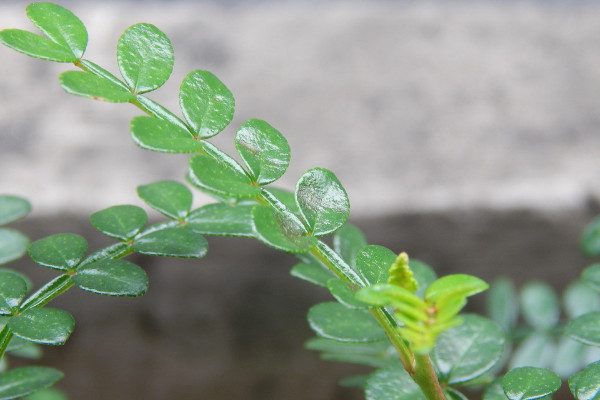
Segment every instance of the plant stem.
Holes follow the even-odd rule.
[[[0,359],[2,358],[10,340],[12,338],[12,334],[7,324],[6,324],[0,332]]]
[[[428,400],[445,400],[445,396],[428,354],[415,354],[415,366],[414,371],[411,375],[413,379],[421,389]]]

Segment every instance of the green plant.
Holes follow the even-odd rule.
[[[118,41],[117,59],[122,79],[84,58],[88,34],[82,22],[67,9],[51,3],[32,3],[26,14],[45,36],[17,29],[0,30],[0,42],[30,56],[57,62],[70,63],[81,70],[62,72],[59,83],[69,93],[101,101],[133,104],[147,115],[133,118],[130,128],[134,143],[147,150],[191,154],[186,181],[218,201],[192,210],[192,191],[181,182],[163,181],[137,187],[138,195],[147,205],[164,215],[168,221],[146,227],[148,215],[140,206],[118,205],[93,213],[91,223],[101,232],[117,240],[114,244],[88,254],[86,239],[74,234],[56,234],[27,245],[25,236],[6,227],[0,230],[0,262],[7,263],[27,252],[35,263],[59,271],[59,276],[31,294],[29,279],[15,270],[0,270],[0,310],[2,329],[0,333],[0,356],[7,352],[28,354],[34,344],[64,344],[73,329],[74,319],[65,311],[45,306],[73,286],[95,293],[113,296],[141,296],[147,291],[148,279],[143,269],[122,258],[132,253],[201,259],[208,249],[204,234],[254,238],[276,249],[296,255],[300,262],[292,270],[292,275],[328,289],[336,301],[316,305],[309,311],[308,322],[318,336],[306,345],[321,352],[326,359],[369,365],[378,369],[367,377],[354,377],[343,383],[364,388],[367,399],[466,399],[462,387],[485,387],[484,400],[549,398],[561,385],[560,376],[548,369],[530,365],[513,369],[496,380],[505,349],[505,332],[498,323],[477,315],[459,315],[468,297],[486,290],[489,285],[474,276],[457,274],[437,278],[432,268],[381,246],[369,245],[360,230],[345,223],[350,213],[348,196],[335,174],[323,168],[312,168],[300,177],[293,192],[271,187],[285,172],[290,159],[290,148],[282,134],[265,121],[252,119],[244,123],[235,133],[235,146],[242,165],[208,141],[228,126],[234,113],[234,99],[227,87],[208,71],[194,70],[184,78],[178,95],[183,118],[145,96],[167,82],[173,66],[173,51],[168,37],[152,24],[137,24],[128,28]],[[50,367],[21,367],[0,374],[0,399],[11,399],[37,393],[59,380],[62,374]],[[535,329],[527,338],[549,335],[548,330],[558,323],[553,307],[547,310],[548,296],[536,288],[523,290],[524,317]],[[584,314],[575,313],[565,329],[566,334],[582,343],[600,346],[600,312],[589,309]],[[594,362],[568,379],[575,399],[600,399],[600,362]],[[515,310],[508,302],[512,288],[498,283],[492,292],[491,315],[514,337]],[[24,200],[10,195],[0,197],[0,224],[6,224],[24,216],[31,206]],[[583,246],[590,255],[600,255],[600,222],[594,221],[586,233]],[[596,290],[600,289],[599,264],[585,271],[584,280]],[[333,234],[333,249],[320,239]]]

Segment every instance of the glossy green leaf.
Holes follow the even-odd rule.
[[[501,326],[506,332],[510,332],[511,330],[516,324],[519,313],[518,297],[517,294],[516,289],[512,281],[506,278],[500,278],[493,282],[487,295],[487,313],[489,317]]]
[[[145,111],[155,118],[169,122],[174,125],[187,132],[189,131],[189,128],[185,122],[180,118],[172,112],[155,101],[149,98],[142,95],[137,95],[136,98],[138,103],[142,106]],[[188,134],[193,137],[192,133]]]
[[[600,294],[589,286],[580,281],[577,281],[572,283],[568,286],[563,294],[563,299],[564,309],[569,319],[574,319],[580,315],[600,309]]]
[[[135,95],[131,93],[128,89],[112,81],[88,72],[80,71],[68,71],[63,73],[58,78],[63,89],[68,93],[96,100],[117,103],[131,102],[136,100]]]
[[[588,285],[594,289],[600,292],[600,264],[595,264],[583,270],[582,276],[582,280]]]
[[[96,64],[88,60],[82,59],[80,62],[81,67],[86,71],[92,74],[109,81],[116,85],[126,89],[129,93],[130,91],[126,84],[110,72]]]
[[[76,267],[86,253],[88,245],[86,240],[78,234],[56,234],[33,242],[29,247],[29,255],[33,261],[41,265],[52,268],[62,270],[70,270]]]
[[[0,270],[0,315],[10,315],[17,311],[20,303],[27,293],[28,287],[28,282],[17,274],[4,270]]]
[[[521,400],[538,399],[556,392],[561,387],[561,379],[552,371],[547,369],[531,367],[523,367],[514,369],[506,373],[502,381],[502,386],[507,397],[511,400]]]
[[[346,221],[349,215],[350,207],[348,197],[345,190],[337,178],[331,171],[320,168],[313,168],[302,175],[297,183],[295,193],[298,206],[310,232],[316,236],[322,236],[333,232],[341,227]]]
[[[333,278],[328,280],[327,287],[335,299],[342,304],[349,308],[361,308],[363,309],[369,307],[369,304],[363,302],[355,298],[355,292],[344,282],[338,278]]]
[[[355,309],[350,309],[336,302],[329,302],[315,305],[308,311],[308,320],[311,327],[318,335],[322,337],[341,341],[356,342],[367,342],[383,340],[386,336],[385,333],[370,314],[366,311]]]
[[[423,298],[426,290],[437,278],[435,273],[433,269],[428,265],[422,262],[417,260],[411,259],[409,262],[409,268],[413,271],[414,277],[418,283],[418,288],[415,293],[418,297]]]
[[[384,340],[375,342],[341,342],[336,340],[321,338],[315,338],[308,341],[305,345],[307,349],[314,350],[322,352],[321,358],[330,361],[345,362],[370,366],[380,368],[399,362],[399,358],[388,340]]]
[[[205,256],[208,248],[208,244],[205,238],[201,235],[186,227],[175,227],[155,231],[145,234],[135,241],[132,247],[133,250],[142,254],[186,258],[200,258]]]
[[[505,339],[501,328],[491,320],[475,315],[464,315],[462,324],[453,327],[445,331],[438,336],[435,347],[432,353],[432,360],[438,371],[440,379],[450,385],[462,384],[474,380],[489,371],[503,356]]]
[[[521,309],[523,317],[527,323],[536,328],[545,329],[551,328],[557,324],[560,314],[559,302],[557,294],[551,286],[545,283],[539,282],[531,282],[524,286],[521,291]]]
[[[39,2],[30,4],[26,9],[28,18],[51,40],[62,47],[70,50],[73,56],[77,59],[81,58],[85,51],[87,45],[88,37],[86,29],[82,21],[70,11],[56,4]]]
[[[233,117],[235,104],[233,96],[227,87],[214,75],[208,71],[196,70],[189,73],[183,80],[180,90],[180,106],[183,112],[185,118],[198,137],[207,138],[214,136],[223,130],[231,121]]]
[[[298,278],[319,286],[323,287],[327,287],[327,282],[336,276],[333,273],[324,267],[320,265],[311,263],[301,263],[294,266],[290,271],[291,275]]]
[[[28,31],[17,29],[5,29],[0,32],[0,41],[10,48],[25,54],[29,56],[50,61],[59,62],[67,62],[71,63],[79,61],[69,49],[65,48],[46,38]]]
[[[295,194],[292,192],[284,189],[273,187],[263,187],[263,192],[265,191],[272,195],[283,204],[284,204],[288,211],[293,213],[295,215],[300,216],[300,211],[296,203],[295,198]]]
[[[333,242],[334,249],[347,264],[353,267],[356,267],[356,260],[358,253],[363,247],[367,246],[367,242],[363,233],[355,226],[347,223],[334,233]]]
[[[470,275],[462,274],[455,274],[442,277],[431,284],[425,293],[425,299],[434,302],[438,302],[443,299],[448,298],[454,298],[467,297],[482,292],[488,288],[488,284],[480,279]]]
[[[129,27],[119,39],[117,47],[117,59],[120,71],[127,84],[133,92],[137,94],[152,91],[163,85],[168,79],[172,71],[174,60],[173,50],[169,38],[153,24],[141,23]]]
[[[134,297],[141,296],[146,293],[148,286],[148,277],[145,271],[138,266],[130,262],[123,260],[113,260],[107,259],[87,264],[78,269],[76,274],[72,279],[75,285],[84,290],[100,294],[114,296],[127,296]]]
[[[70,335],[74,328],[75,322],[72,316],[65,311],[53,308],[32,308],[21,312],[18,316],[11,317],[7,324],[14,335],[29,341],[42,344],[56,345],[60,345],[64,344]]]
[[[229,236],[254,237],[252,218],[252,211],[253,205],[240,205],[232,206],[222,203],[206,205],[192,211],[187,219],[187,227],[195,232],[206,235]]]
[[[27,237],[18,231],[7,228],[0,228],[0,265],[5,264],[21,257],[26,251],[29,241]]]
[[[387,282],[389,268],[394,262],[397,255],[390,250],[382,246],[374,245],[369,245],[360,249],[356,257],[356,266],[359,273],[365,280],[371,284],[383,283]]]
[[[169,153],[195,153],[203,148],[203,144],[194,139],[188,131],[168,121],[146,116],[138,116],[131,120],[130,128],[133,140],[138,146],[147,150]]]
[[[31,209],[31,205],[27,200],[20,197],[8,195],[0,195],[0,225],[4,225],[17,220],[23,217],[29,213]]]
[[[27,395],[31,393],[51,386],[62,378],[63,374],[59,371],[52,368],[33,366],[28,366],[10,370],[0,374],[0,399],[6,400],[11,399],[15,399]]]
[[[189,164],[189,174],[190,182],[200,189],[221,199],[249,198],[260,194],[260,187],[254,186],[250,178],[245,174],[234,168],[229,164],[224,163],[204,154],[197,154],[192,157]]]
[[[544,368],[549,367],[552,360],[556,352],[556,346],[551,335],[549,333],[542,331],[535,331],[527,336],[514,351],[509,366],[513,368],[525,366],[530,366]]]
[[[570,321],[565,328],[565,333],[572,338],[583,343],[595,346],[600,346],[600,311],[597,311],[584,314]]]
[[[401,366],[394,366],[378,370],[368,378],[365,392],[366,400],[427,400],[418,386]]]
[[[491,383],[487,386],[484,392],[482,400],[510,400],[506,396],[502,387],[502,379],[496,379]]]
[[[51,299],[62,293],[72,285],[72,275],[67,273],[60,275],[47,283],[37,290],[27,298],[25,300],[20,306],[21,310],[38,307],[47,303]]]
[[[581,247],[583,251],[587,256],[592,257],[596,257],[600,256],[600,215],[591,221],[587,226],[584,231],[581,241]]]
[[[252,178],[256,183],[262,186],[273,182],[278,179],[285,173],[290,161],[290,148],[288,142],[282,134],[266,122],[258,119],[252,119],[245,122],[238,130],[235,137],[235,145],[236,149],[245,163]]]
[[[140,198],[146,202],[149,206],[170,218],[178,220],[185,218],[188,214],[191,208],[193,200],[193,196],[190,190],[184,185],[178,182],[172,181],[161,181],[137,187],[137,192]]]
[[[576,400],[600,400],[600,361],[588,365],[583,371],[582,371],[570,377],[568,381],[571,392]]]
[[[33,284],[29,278],[24,274],[15,270],[8,268],[0,268],[0,273],[9,273],[17,276],[26,283],[26,291],[30,291],[33,285]]]
[[[317,239],[312,236],[307,236],[302,226],[299,225],[296,218],[292,215],[281,213],[267,206],[255,206],[252,210],[253,229],[257,238],[264,243],[270,246],[283,251],[297,253],[305,252],[309,250],[317,244]]]
[[[90,216],[90,220],[93,226],[101,232],[111,237],[126,241],[137,235],[147,222],[147,215],[145,211],[139,207],[131,205],[116,205],[94,213]]]

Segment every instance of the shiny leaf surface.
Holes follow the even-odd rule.
[[[114,296],[126,296],[135,297],[140,296],[146,293],[148,286],[148,277],[145,271],[138,266],[130,262],[123,260],[112,260],[108,259],[99,261],[85,265],[78,269],[76,274],[72,279],[75,285],[84,290],[100,294]]]
[[[68,71],[63,73],[59,76],[59,80],[62,87],[67,93],[89,98],[94,100],[98,100],[108,102],[119,103],[135,101],[136,97],[128,89],[105,78],[83,71]]]
[[[29,341],[42,344],[57,345],[64,344],[70,335],[74,328],[75,322],[72,316],[65,311],[53,308],[35,308],[22,311],[20,315],[12,317],[8,320],[8,325],[14,335]]]
[[[596,311],[594,312],[586,313],[570,321],[565,328],[565,333],[572,338],[583,343],[596,346],[600,346],[600,311]]]
[[[20,197],[8,195],[0,195],[0,225],[4,225],[17,220],[23,217],[29,213],[31,209],[31,205],[27,200]]]
[[[369,304],[363,302],[355,298],[355,292],[344,282],[338,278],[333,278],[328,280],[327,287],[335,299],[339,302],[345,306],[349,308],[356,308],[363,309],[369,307]]]
[[[93,226],[101,232],[109,236],[125,241],[132,238],[143,228],[147,221],[147,215],[145,211],[139,207],[131,205],[116,205],[97,212],[90,216],[90,220]]]
[[[289,164],[290,158],[290,148],[288,142],[282,134],[266,122],[262,120],[252,119],[244,123],[237,132],[235,138],[235,145],[236,149],[245,163],[252,178],[258,185],[265,185],[273,182],[281,177],[285,172]]]
[[[240,205],[232,206],[220,203],[206,205],[192,211],[187,219],[187,227],[195,232],[206,235],[229,236],[254,237],[252,218],[252,211],[253,205]]]
[[[420,389],[404,369],[400,366],[395,366],[378,370],[369,377],[367,381],[367,385],[365,390],[366,400],[426,400]]]
[[[371,284],[383,283],[387,282],[389,268],[394,262],[397,255],[390,250],[382,246],[374,245],[370,245],[360,249],[356,257],[356,267],[361,276]]]
[[[350,224],[346,224],[334,233],[333,242],[334,249],[346,263],[354,268],[356,265],[356,258],[359,251],[368,244],[364,235],[356,226]]]
[[[41,265],[52,268],[62,270],[69,270],[75,268],[87,251],[87,242],[83,237],[73,234],[57,234],[39,240],[32,243],[29,248],[29,255],[33,261]]]
[[[311,236],[307,236],[303,229],[297,222],[293,215],[284,214],[273,209],[267,206],[255,206],[252,210],[253,229],[257,238],[264,243],[279,250],[296,253],[306,252],[317,244],[317,239]]]
[[[509,400],[504,391],[502,387],[502,379],[497,379],[489,384],[486,388],[483,395],[483,400]]]
[[[349,215],[350,209],[349,201],[345,190],[337,178],[331,171],[320,168],[315,168],[304,173],[297,183],[295,194],[298,206],[310,232],[316,236],[321,236],[326,235],[340,228],[346,221]]]
[[[168,121],[146,116],[133,117],[130,124],[130,128],[133,140],[138,146],[147,150],[169,153],[195,153],[203,148],[202,143],[194,139],[188,131],[179,126]]]
[[[59,371],[51,368],[35,366],[28,366],[10,370],[0,374],[0,399],[15,399],[29,394],[36,391],[49,387],[61,379],[64,375]]]
[[[130,89],[136,94],[143,93],[157,89],[167,81],[172,71],[174,60],[173,50],[169,38],[153,24],[141,23],[129,27],[119,39],[117,47],[117,61],[122,75]]]
[[[502,381],[503,389],[507,397],[511,400],[523,400],[538,399],[556,392],[561,387],[561,379],[553,372],[547,369],[531,367],[523,367],[514,369],[506,373]]]
[[[6,270],[0,270],[0,315],[10,315],[17,311],[20,303],[27,293],[28,289],[28,282],[19,275]]]
[[[178,220],[186,217],[191,209],[193,198],[191,191],[184,185],[178,182],[172,181],[161,181],[137,187],[137,192],[140,198],[146,202],[149,206],[170,218]]]
[[[28,31],[17,29],[5,29],[0,32],[0,41],[10,48],[25,54],[29,56],[50,61],[59,62],[66,62],[71,63],[79,61],[70,50],[46,38]]]
[[[197,70],[189,73],[183,80],[180,90],[180,105],[185,118],[192,128],[198,137],[207,138],[214,136],[223,130],[231,121],[233,117],[235,104],[233,96],[227,87],[214,75],[207,71]]]
[[[600,361],[588,365],[583,371],[582,371],[570,377],[568,381],[571,392],[576,400],[600,400]]]
[[[311,327],[318,335],[322,337],[341,341],[356,342],[369,342],[382,340],[386,337],[385,333],[370,314],[366,311],[355,309],[350,309],[336,302],[329,302],[315,305],[308,311],[308,320]]]
[[[21,257],[26,252],[29,241],[27,237],[18,231],[7,228],[0,228],[0,265],[5,264]]]
[[[485,318],[475,315],[464,315],[462,324],[453,327],[445,331],[438,336],[435,347],[432,353],[432,360],[438,371],[440,379],[450,385],[464,384],[481,376],[488,371],[499,361],[503,354],[505,341],[503,332],[497,324]]]
[[[201,235],[185,227],[175,227],[154,231],[144,235],[135,241],[132,247],[133,250],[142,254],[186,258],[200,258],[206,255],[208,244],[205,238]]]

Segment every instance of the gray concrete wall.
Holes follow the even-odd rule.
[[[283,183],[290,188],[305,169],[320,165],[335,171],[352,199],[352,220],[365,230],[371,243],[382,244],[428,262],[441,274],[467,271],[488,280],[506,274],[521,282],[539,277],[561,288],[586,265],[576,246],[583,225],[598,211],[600,122],[600,6],[590,3],[438,2],[286,4],[273,2],[222,7],[207,3],[71,3],[70,8],[87,24],[91,36],[86,57],[117,72],[113,49],[124,28],[136,22],[152,22],[168,34],[175,48],[176,64],[172,79],[153,97],[175,110],[179,82],[192,69],[209,69],[222,79],[236,96],[237,110],[233,125],[214,142],[231,151],[234,129],[248,118],[264,118],[288,137],[292,150],[292,163]],[[300,346],[310,335],[304,316],[308,307],[329,295],[287,276],[293,259],[246,240],[212,240],[209,258],[196,262],[139,258],[151,276],[151,291],[141,299],[107,299],[74,292],[57,301],[76,316],[78,329],[65,348],[51,349],[45,362],[63,367],[67,376],[62,384],[76,399],[348,399],[361,397],[335,385],[336,378],[358,370],[320,362]],[[114,204],[141,202],[135,198],[135,186],[162,179],[183,179],[187,158],[146,152],[135,147],[128,135],[128,120],[139,113],[132,107],[94,102],[64,94],[55,77],[70,66],[45,63],[0,47],[0,190],[29,197],[35,208],[30,219],[19,225],[34,239],[57,232],[74,232],[89,237],[95,249],[104,242],[86,220],[90,213]],[[0,2],[0,27],[30,27],[24,15],[25,2]],[[39,284],[50,275],[22,262]],[[198,193],[198,204],[209,200]]]

